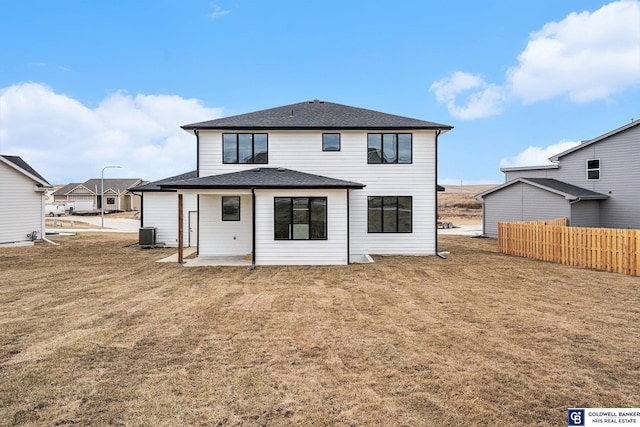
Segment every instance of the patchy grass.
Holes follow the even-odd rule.
[[[171,249],[145,250],[123,246],[136,240],[136,235],[87,234],[54,238],[61,246],[39,244],[34,247],[0,249],[0,425],[429,425],[565,425],[567,407],[637,407],[640,387],[640,328],[640,279],[632,277],[569,267],[497,254],[494,240],[442,235],[440,248],[452,252],[447,260],[431,257],[376,257],[375,264],[321,267],[260,267],[252,272],[245,268],[187,268],[152,262],[172,253]]]

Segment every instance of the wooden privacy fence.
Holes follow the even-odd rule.
[[[625,274],[629,275],[640,276],[640,230],[569,227],[567,218],[543,221],[510,223],[504,222],[498,223],[498,239],[499,251],[502,253],[575,266]]]

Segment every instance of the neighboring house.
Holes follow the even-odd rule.
[[[54,198],[54,202],[58,203],[71,201],[75,201],[75,210],[79,211],[98,210],[102,208],[102,200],[101,196],[102,186],[102,181],[99,177],[95,179],[90,179],[83,183],[70,183],[59,189],[53,193]],[[135,194],[127,193],[129,189],[147,182],[139,178],[127,179],[104,178],[104,186],[105,210],[112,210],[125,211],[140,210],[140,196]]]
[[[439,134],[451,130],[451,126],[316,100],[226,118],[185,125],[184,129],[195,134],[197,145],[197,178],[161,184],[162,189],[177,189],[180,196],[196,195],[198,200],[198,256],[250,256],[254,265],[317,264],[346,264],[367,254],[400,255],[435,255],[437,251],[436,207],[437,143]]]
[[[27,242],[34,239],[41,240],[45,235],[45,193],[47,189],[52,187],[46,180],[18,156],[0,155],[0,201],[0,244]]]
[[[141,198],[140,221],[142,227],[156,227],[156,243],[163,243],[167,246],[178,247],[178,195],[175,189],[160,188],[161,184],[197,177],[197,171],[190,172],[141,185],[128,189],[130,193],[139,194]],[[183,199],[183,246],[197,246],[197,232],[198,228],[197,221],[197,194],[186,194]]]
[[[501,169],[505,174],[505,183],[476,196],[483,201],[483,221],[484,235],[497,238],[497,222],[505,222],[537,220],[568,217],[572,226],[632,229],[640,229],[640,123],[639,119],[626,125],[574,147],[550,158],[556,164],[540,166],[505,168]]]

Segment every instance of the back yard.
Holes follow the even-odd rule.
[[[147,250],[124,246],[137,240],[133,234],[89,234],[54,238],[61,246],[42,244],[29,248],[0,249],[0,425],[413,425],[566,425],[567,407],[636,407],[640,405],[640,278],[574,268],[497,254],[495,240],[443,235],[439,248],[452,252],[446,261],[435,257],[377,257],[375,264],[327,267],[261,267],[252,272],[245,268],[185,268],[153,261],[176,251],[167,249]]]

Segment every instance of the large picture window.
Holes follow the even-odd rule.
[[[292,198],[276,197],[274,200],[274,218],[275,240],[327,240],[327,197],[300,197]]]
[[[240,196],[222,196],[222,221],[240,221]]]
[[[591,160],[587,160],[587,180],[599,180],[600,178],[600,160],[598,159],[593,159]]]
[[[412,197],[408,196],[391,196],[387,197],[375,196],[370,196],[368,199],[368,233],[412,233]]]
[[[257,133],[223,133],[223,163],[264,164],[268,164],[268,138],[267,134]]]
[[[412,163],[412,134],[408,133],[372,133],[368,134],[367,147],[368,151],[367,160],[368,164],[395,163],[401,163],[405,164]]]

